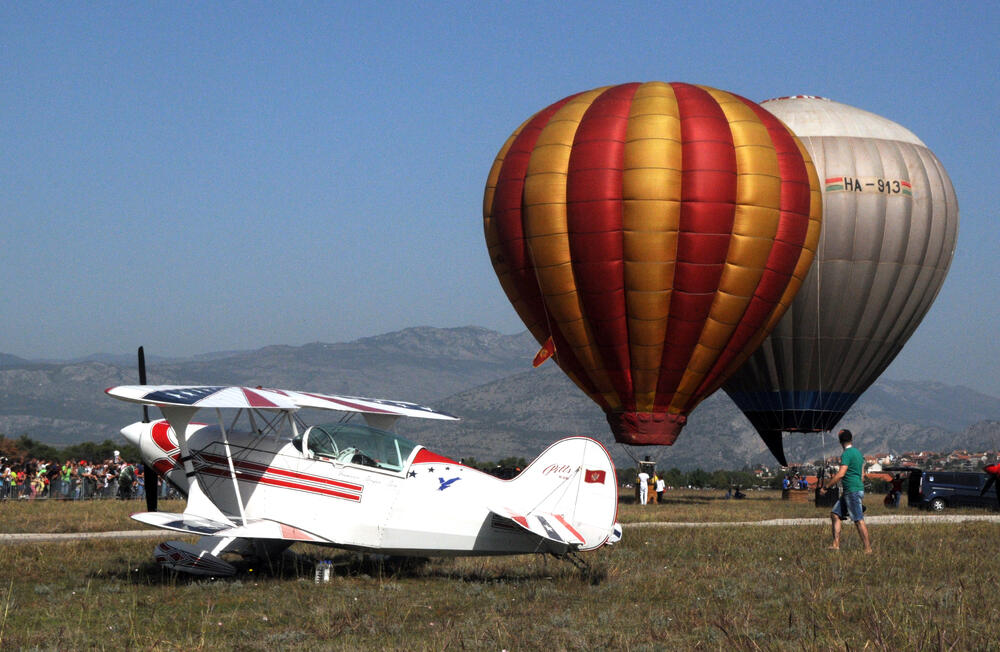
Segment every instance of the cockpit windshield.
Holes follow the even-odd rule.
[[[402,471],[404,465],[415,448],[416,444],[394,433],[359,424],[338,423],[311,426],[302,434],[293,439],[293,445],[301,451],[305,440],[307,450],[316,458],[333,459],[346,463],[359,464],[394,471]]]

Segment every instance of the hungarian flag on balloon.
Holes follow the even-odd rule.
[[[555,354],[555,347],[553,339],[550,335],[544,343],[533,359],[533,367],[537,368]]]

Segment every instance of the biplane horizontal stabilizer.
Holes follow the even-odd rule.
[[[497,508],[491,510],[493,514],[512,522],[521,528],[543,539],[565,546],[569,549],[577,549],[585,543],[583,535],[561,514],[535,512],[530,514],[521,514],[509,508]]]

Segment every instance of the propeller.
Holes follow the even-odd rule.
[[[157,511],[157,503],[158,493],[157,480],[158,476],[155,469],[143,459],[143,470],[145,486],[145,495],[147,511],[153,512]],[[138,363],[139,385],[147,385],[144,350],[141,345],[138,349]],[[143,415],[142,422],[146,424],[150,422],[147,405],[142,405],[142,411]]]
[[[995,487],[998,504],[998,508],[1000,508],[1000,484],[997,483],[998,478],[1000,478],[1000,463],[997,464],[989,465],[984,468],[984,470],[989,476],[981,491],[981,496],[988,492],[991,487]]]

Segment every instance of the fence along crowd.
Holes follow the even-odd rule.
[[[0,476],[0,500],[21,499],[27,500],[42,499],[82,500],[115,498],[126,500],[145,498],[146,488],[142,465],[134,465],[124,460],[116,450],[114,457],[100,462],[91,462],[87,460],[66,460],[61,465],[58,461],[32,458],[15,460],[0,456],[0,466],[3,470]],[[156,490],[161,498],[167,498],[172,489],[157,476]]]

